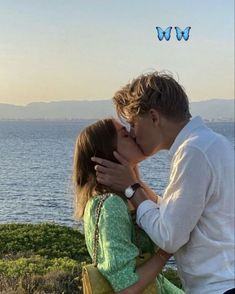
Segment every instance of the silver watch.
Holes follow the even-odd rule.
[[[142,186],[138,183],[136,183],[126,188],[124,192],[125,196],[129,199],[131,199],[134,195],[137,189],[141,187]]]

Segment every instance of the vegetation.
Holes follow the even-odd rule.
[[[49,258],[57,258],[66,257],[80,261],[86,261],[88,256],[89,256],[85,245],[84,236],[76,230],[65,226],[43,223],[45,224],[12,224],[0,225],[0,258],[10,253],[10,254],[31,253]]]
[[[81,293],[81,262],[91,262],[90,258],[85,245],[84,236],[77,231],[68,227],[51,224],[40,224],[36,225],[30,224],[8,224],[0,226],[0,293],[17,293],[21,294],[26,293]]]
[[[182,289],[182,285],[178,275],[177,271],[171,268],[167,267],[167,268],[163,270],[163,273],[164,277],[165,277],[175,285],[179,288]]]
[[[76,230],[68,227],[52,224],[4,224],[0,225],[0,293],[11,294],[27,294],[35,293],[65,294],[82,293],[81,280],[81,266],[84,262],[89,264],[91,261],[85,243],[84,236]],[[180,287],[180,283],[177,274],[174,270],[168,270],[163,273],[167,278]]]

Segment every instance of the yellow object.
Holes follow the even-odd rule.
[[[82,271],[82,275],[83,293],[86,294],[108,294],[115,293],[112,288],[110,284],[103,276],[99,271],[97,267],[93,264],[91,264],[83,266]],[[143,292],[143,294],[157,294],[157,287],[156,282],[154,279]],[[139,257],[137,257],[137,266],[145,262],[151,257],[150,254],[144,254]]]

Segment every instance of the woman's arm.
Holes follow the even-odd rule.
[[[110,283],[116,293],[140,293],[147,287],[150,282],[154,280],[163,267],[170,256],[163,251],[158,252],[142,265],[136,267],[136,258],[139,254],[139,250],[133,240],[133,223],[130,217],[127,205],[125,203],[119,196],[112,195],[105,201],[101,211],[99,227],[100,237],[100,258],[98,262],[98,268],[101,273]]]
[[[137,293],[142,293],[144,289],[148,286],[148,284],[152,282],[161,271],[162,269],[165,265],[167,261],[172,255],[167,253],[161,249],[159,249],[149,260],[142,265],[137,268],[136,270],[139,276],[139,281],[131,286],[117,293],[122,294],[130,294],[134,293],[139,294]]]

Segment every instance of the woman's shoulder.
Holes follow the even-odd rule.
[[[124,199],[120,196],[114,193],[106,193],[108,194],[103,194],[95,196],[89,199],[86,205],[83,217],[84,223],[90,223],[92,219],[94,221],[97,206],[102,197],[107,196],[101,208],[100,221],[101,222],[105,221],[105,222],[118,219],[127,220],[129,221],[130,215],[127,200]]]
[[[104,203],[104,206],[107,207],[111,208],[114,207],[128,208],[127,203],[127,201],[125,200],[120,196],[114,193],[111,193],[107,194],[107,197]]]
[[[127,201],[120,196],[114,193],[108,193],[106,194],[98,195],[91,198],[89,200],[86,206],[86,211],[88,207],[89,208],[93,210],[101,199],[102,198],[106,196],[106,198],[102,206],[101,214],[108,211],[110,213],[115,213],[119,212],[122,214],[128,212],[128,206]]]
[[[87,204],[89,203],[90,205],[98,203],[101,199],[102,198],[106,198],[103,205],[123,205],[127,206],[127,200],[123,198],[119,195],[115,193],[107,193],[105,194],[101,194],[94,196],[89,199]]]

